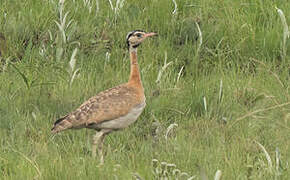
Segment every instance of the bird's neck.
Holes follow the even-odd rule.
[[[131,46],[129,50],[130,52],[130,63],[131,61],[130,74],[129,81],[128,83],[133,85],[138,88],[141,88],[143,91],[143,87],[142,85],[140,73],[137,59],[137,48],[131,48]]]

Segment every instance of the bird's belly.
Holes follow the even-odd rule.
[[[99,129],[122,129],[127,127],[134,122],[135,122],[140,115],[144,109],[146,105],[146,103],[144,102],[135,107],[126,115],[112,120],[106,121],[96,125],[96,128]]]

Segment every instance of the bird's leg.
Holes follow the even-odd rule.
[[[99,137],[98,148],[98,153],[100,160],[100,164],[103,164],[104,163],[103,148],[103,144],[105,135],[104,132],[100,138]]]
[[[92,151],[92,155],[94,159],[96,156],[96,150],[98,144],[99,146],[100,140],[102,137],[104,133],[101,131],[98,132],[98,130],[93,138]]]
[[[104,162],[103,149],[103,144],[105,135],[109,134],[112,130],[110,129],[102,129],[102,130],[96,133],[93,139],[92,154],[93,158],[97,157],[96,156],[96,149],[98,145],[98,153],[100,160],[100,162],[101,166]]]

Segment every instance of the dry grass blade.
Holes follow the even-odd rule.
[[[64,28],[66,23],[66,19],[69,12],[70,11],[66,12],[63,18],[64,19],[60,19],[61,21],[61,25],[64,30]],[[69,24],[72,22],[67,23]]]
[[[177,80],[176,83],[178,83],[181,75],[184,68],[184,66],[182,66],[178,74]]]
[[[257,141],[253,141],[258,144],[258,145],[263,151],[266,157],[268,164],[269,168],[272,169],[272,167],[273,167],[271,158],[269,154],[266,150],[265,147],[258,142]]]
[[[106,62],[110,61],[110,56],[112,55],[108,52],[106,52],[105,57]]]
[[[168,63],[167,62],[167,52],[165,52],[165,56],[164,63],[163,67],[160,69],[156,80],[155,82],[158,83],[162,80],[161,79],[163,73],[166,69],[168,66],[172,64],[172,61]]]
[[[134,173],[132,174],[135,179],[138,180],[143,180],[143,179],[138,173]]]
[[[275,151],[276,159],[276,168],[277,174],[279,172],[280,162],[280,155],[278,147],[277,147]]]
[[[223,90],[223,82],[224,81],[220,80],[220,85],[219,94],[219,98],[218,96],[219,104],[222,100]]]
[[[96,13],[100,12],[99,11],[99,0],[96,0]]]
[[[215,175],[214,180],[220,180],[222,174],[221,170],[217,170]]]
[[[169,133],[173,130],[174,127],[178,127],[178,124],[174,123],[172,124],[170,124],[169,127],[168,126],[165,136],[166,141],[168,138]]]
[[[61,27],[61,23],[60,25],[57,21],[54,21],[57,25],[61,34],[62,34],[64,44],[65,42],[66,44],[66,37],[65,32],[62,26]]]
[[[282,54],[283,52],[283,57],[285,58],[287,53],[287,49],[286,44],[287,38],[289,38],[290,37],[290,33],[286,20],[285,16],[282,10],[276,7],[278,13],[282,22],[283,28],[283,49],[281,50],[283,50]]]
[[[117,11],[123,7],[124,5],[124,1],[126,0],[117,0],[116,5],[115,9],[116,7],[117,9]]]
[[[202,45],[203,41],[202,36],[202,32],[199,26],[198,22],[195,22],[196,26],[198,30],[199,36],[199,42],[198,47],[196,53],[197,54],[198,54]]]
[[[13,150],[14,152],[19,154],[20,155],[32,165],[36,170],[38,174],[38,177],[37,178],[43,177],[42,176],[42,174],[39,168],[38,169],[38,164],[34,161],[33,161],[27,157],[27,156],[20,152],[12,148],[11,147],[12,152]]]
[[[269,69],[268,68],[265,64],[266,63],[264,63],[253,58],[251,58],[249,59],[260,64],[264,66],[268,72],[272,74],[277,80],[282,87],[284,88],[285,86],[284,85],[277,74],[273,72]]]
[[[172,1],[174,4],[174,12],[173,10],[172,14],[177,14],[178,9],[177,6],[176,0],[172,0]]]
[[[76,48],[75,48],[72,54],[69,62],[70,68],[71,73],[73,73],[74,69],[75,69],[76,59],[75,57],[78,49]]]
[[[114,8],[111,0],[108,0],[110,4],[111,9],[114,10]]]
[[[207,106],[206,97],[204,95],[203,99],[204,109],[206,113],[207,111]]]
[[[67,24],[65,28],[67,29],[72,23],[74,20],[72,18]]]
[[[233,126],[240,121],[246,118],[258,113],[267,111],[272,110],[278,108],[280,108],[286,106],[290,104],[290,102],[285,102],[287,103],[280,104],[266,108],[262,109],[259,109],[248,113],[236,119],[230,126],[231,127]]]
[[[80,68],[76,69],[73,73],[71,77],[70,83],[70,87],[71,86],[76,76],[80,69],[78,69]]]
[[[75,69],[76,59],[75,57],[78,49],[76,47],[73,52],[69,63],[70,69],[70,77],[71,75],[70,80],[70,86],[71,86],[76,76],[80,69],[78,68],[79,69]]]
[[[186,112],[183,112],[180,110],[173,108],[165,108],[165,109],[179,113],[182,115],[186,114],[184,113]]]

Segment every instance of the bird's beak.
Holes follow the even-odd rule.
[[[153,36],[157,36],[158,34],[154,32],[149,32],[151,33],[146,33],[144,36],[145,38]]]

